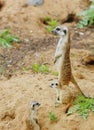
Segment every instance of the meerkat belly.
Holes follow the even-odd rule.
[[[55,63],[58,73],[60,73],[61,64],[62,60],[61,58],[58,58],[57,62]]]
[[[68,84],[70,82],[71,78],[71,69],[70,60],[68,59],[66,60],[64,60],[61,65],[60,68],[60,80],[62,80],[63,84]]]
[[[55,64],[58,72],[60,72],[60,70],[62,59],[63,52],[62,52],[64,47],[65,46],[61,44],[64,44],[62,40],[62,38],[61,38],[58,43],[55,54],[55,58],[56,62]]]

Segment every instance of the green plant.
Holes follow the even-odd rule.
[[[0,46],[4,47],[8,47],[11,48],[12,46],[12,42],[16,42],[15,43],[19,42],[19,39],[13,35],[11,33],[10,35],[10,30],[8,29],[3,30],[0,34]]]
[[[43,21],[44,21],[44,24],[48,25],[48,22],[51,21],[51,18],[47,16],[46,16]]]
[[[51,121],[56,121],[57,119],[56,114],[55,116],[54,112],[50,111],[52,112],[49,112],[49,117]]]
[[[58,76],[58,72],[55,72],[51,71],[51,72],[54,76]]]
[[[56,19],[48,18],[50,17],[45,17],[44,22],[47,26],[46,27],[46,28],[49,33],[58,25],[58,21]]]
[[[38,72],[45,73],[49,72],[49,69],[47,65],[35,64],[37,63],[33,64],[32,65],[32,70],[38,73]]]
[[[89,26],[94,24],[94,2],[92,2],[90,6],[89,5],[88,9],[80,13],[78,16],[82,17],[82,20],[80,20],[77,26],[79,28],[81,28],[85,26]]]
[[[75,99],[75,100],[72,107],[70,108],[67,114],[68,115],[69,115],[77,111],[82,118],[87,119],[87,118],[89,114],[89,110],[90,111],[94,112],[94,98],[85,98],[84,96],[80,95]]]
[[[30,68],[25,66],[21,69],[24,71],[28,71],[29,69]]]

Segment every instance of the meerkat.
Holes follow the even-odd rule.
[[[26,124],[28,129],[30,130],[33,130],[34,129],[35,130],[40,130],[40,127],[38,123],[37,111],[40,105],[41,104],[35,101],[33,101],[30,103],[30,106],[29,110],[30,108],[29,112],[30,111],[28,120],[26,120]],[[32,129],[32,125],[33,127],[33,129]]]
[[[70,55],[70,36],[69,29],[65,26],[57,26],[53,31],[52,29],[52,33],[56,35],[59,35],[60,37],[60,38],[57,45],[56,49],[54,62],[56,65],[58,73],[58,87],[57,91],[58,95],[57,93],[58,100],[57,98],[58,103],[62,103],[63,99],[64,101],[64,96],[62,92],[64,91],[61,91],[67,88],[65,87],[69,86],[69,84],[71,81],[74,85],[79,91],[82,95],[84,95],[81,90],[73,76],[71,68]]]
[[[60,101],[59,100],[59,94],[58,87],[58,83],[56,82],[52,83],[51,83],[50,87],[55,89],[57,95],[56,102]]]
[[[64,93],[64,103],[69,103],[67,104],[68,106],[66,108],[65,114],[66,112],[71,105],[74,98],[75,98],[74,91],[73,93],[71,89],[67,89]],[[58,83],[56,82],[52,82],[54,83],[51,83],[50,87],[54,89],[55,89],[55,90],[57,94],[56,102],[55,106],[57,107],[59,105],[60,101],[59,94]]]

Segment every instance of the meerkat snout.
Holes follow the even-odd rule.
[[[41,104],[35,101],[32,101],[31,104],[31,109],[33,110],[38,109]]]

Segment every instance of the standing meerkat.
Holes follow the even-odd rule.
[[[58,103],[62,103],[63,100],[64,102],[64,95],[63,90],[66,89],[67,86],[69,86],[69,83],[72,82],[77,89],[78,89],[80,93],[84,95],[81,90],[73,76],[71,68],[70,55],[70,36],[69,29],[65,26],[57,26],[53,31],[52,29],[52,33],[56,34],[54,35],[59,35],[60,37],[59,42],[58,40],[58,44],[56,48],[54,63],[56,64],[57,70],[59,74],[58,77],[58,85],[56,84],[57,85],[53,84],[51,85],[53,88],[53,85],[57,87],[57,98],[58,96],[57,101]]]
[[[40,130],[40,127],[38,123],[37,110],[39,107],[40,105],[41,104],[35,101],[34,101],[30,103],[30,108],[29,112],[30,110],[29,117],[26,121],[27,129],[29,130]],[[33,125],[33,129],[32,128]]]

